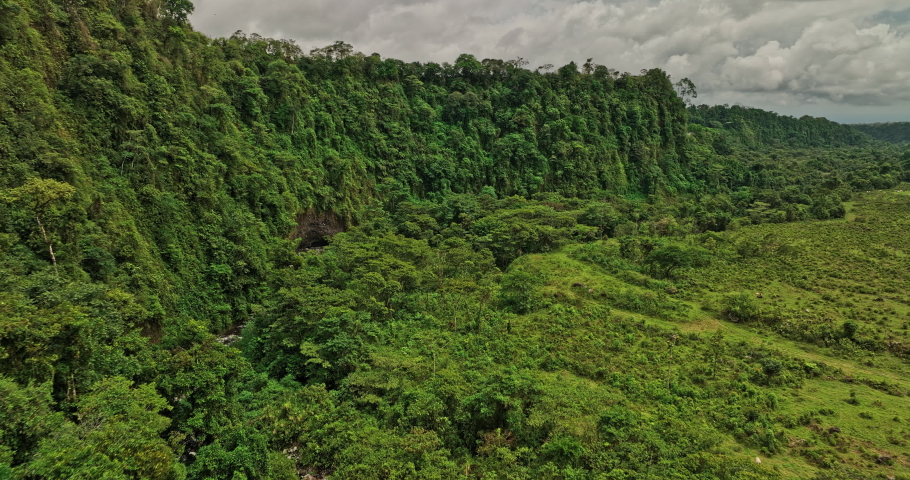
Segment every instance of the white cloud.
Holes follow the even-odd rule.
[[[235,29],[296,40],[304,50],[344,39],[361,51],[409,61],[453,61],[460,53],[471,53],[480,58],[527,58],[533,66],[549,63],[560,65],[589,58],[618,70],[636,72],[642,68],[661,67],[676,78],[689,77],[696,83],[703,99],[740,98],[743,103],[769,108],[843,104],[843,111],[858,106],[906,105],[910,120],[910,13],[904,0],[613,0],[376,0],[300,0],[293,2],[254,3],[237,0],[198,0],[192,20],[197,29],[212,35],[230,35]]]
[[[910,101],[910,65],[900,58],[910,58],[910,37],[895,34],[888,25],[880,24],[863,30],[848,20],[817,20],[807,27],[793,45],[784,48],[778,41],[770,41],[751,54],[727,58],[719,68],[723,86],[730,90],[759,91],[779,91],[783,94],[799,97],[820,97],[836,102],[855,104],[886,104],[896,101]]]

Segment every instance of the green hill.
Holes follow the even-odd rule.
[[[452,63],[409,63],[357,53],[343,41],[305,54],[292,43],[243,34],[212,40],[187,26],[188,2],[0,0],[0,478],[336,478],[730,478],[906,476],[904,350],[902,203],[900,193],[862,193],[910,181],[910,153],[824,119],[793,118],[741,107],[689,107],[682,97],[696,92],[656,68],[631,75],[586,62],[545,73],[524,69],[524,63],[460,56]],[[763,280],[775,303],[768,311],[741,294]],[[799,295],[824,303],[825,318],[803,319],[797,307],[812,310]],[[831,433],[830,418],[837,418],[842,432]],[[876,431],[872,419],[893,422]]]
[[[850,126],[839,124],[826,119],[804,116],[798,119],[751,107],[721,105],[717,106],[700,105],[689,108],[691,123],[722,130],[728,134],[727,141],[743,147],[752,149],[766,147],[770,145],[795,148],[807,148],[857,146],[869,144],[870,139]]]
[[[910,142],[910,122],[892,122],[888,123],[858,124],[850,125],[854,128],[878,140],[898,144]]]

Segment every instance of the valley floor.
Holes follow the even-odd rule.
[[[754,363],[750,368],[769,377],[758,381],[760,394],[775,397],[768,419],[780,440],[772,450],[750,441],[749,430],[735,425],[717,448],[732,455],[761,461],[761,466],[788,478],[837,478],[852,469],[856,477],[910,478],[910,330],[910,199],[907,191],[899,190],[861,194],[850,206],[845,220],[749,226],[715,239],[709,236],[681,239],[722,250],[714,241],[737,246],[738,254],[718,255],[710,265],[687,270],[676,279],[658,280],[617,267],[614,260],[621,246],[616,240],[567,247],[554,253],[527,255],[510,268],[528,270],[545,279],[540,289],[542,309],[520,317],[513,328],[530,338],[553,326],[566,308],[582,312],[607,306],[614,321],[658,327],[666,332],[656,348],[606,348],[605,356],[624,357],[636,367],[606,368],[605,378],[627,375],[639,368],[665,372],[667,389],[680,375],[697,384],[703,371],[696,365],[711,359],[695,347],[673,354],[674,343],[684,336],[705,344],[718,337],[746,352],[746,361],[757,352],[803,366],[808,375],[800,381],[778,382],[773,364]],[[731,315],[730,298],[740,295],[756,310],[748,321]],[[588,335],[588,342],[605,343],[592,332],[569,329],[562,350],[585,349],[572,337]],[[610,396],[611,382],[584,383],[589,392],[581,396],[594,400]],[[712,399],[717,405],[734,404],[741,393],[731,389],[729,403],[723,398]],[[711,395],[725,395],[721,389]]]

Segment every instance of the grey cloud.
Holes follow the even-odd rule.
[[[524,31],[524,27],[518,27],[511,30],[500,38],[500,39],[496,46],[498,48],[507,48],[517,44],[521,44],[521,37]]]
[[[772,40],[750,55],[728,58],[722,67],[722,75],[729,85],[747,91],[779,91],[803,97],[824,97],[835,102],[859,104],[887,104],[896,100],[903,101],[910,100],[910,67],[897,54],[901,52],[910,53],[910,38],[895,35],[888,25],[882,24],[866,29],[859,29],[849,21],[818,21],[806,28],[799,40],[791,47],[784,47]]]
[[[460,53],[471,53],[480,58],[527,58],[533,66],[548,63],[560,65],[593,57],[596,62],[616,69],[635,72],[642,68],[661,67],[675,78],[690,77],[699,88],[701,98],[718,99],[741,98],[762,108],[781,109],[805,107],[867,105],[884,111],[882,105],[904,104],[910,120],[910,67],[904,59],[910,58],[910,13],[904,0],[593,0],[382,0],[378,1],[328,0],[279,1],[255,4],[236,0],[200,0],[191,20],[196,28],[212,35],[228,35],[237,29],[297,40],[304,50],[343,39],[359,50],[409,61],[453,61]]]

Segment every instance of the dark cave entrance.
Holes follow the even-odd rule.
[[[297,226],[294,233],[293,238],[300,239],[297,248],[297,252],[321,249],[329,244],[331,237],[338,233],[346,230],[347,226],[335,212],[317,212],[311,209],[306,212],[297,215]]]

